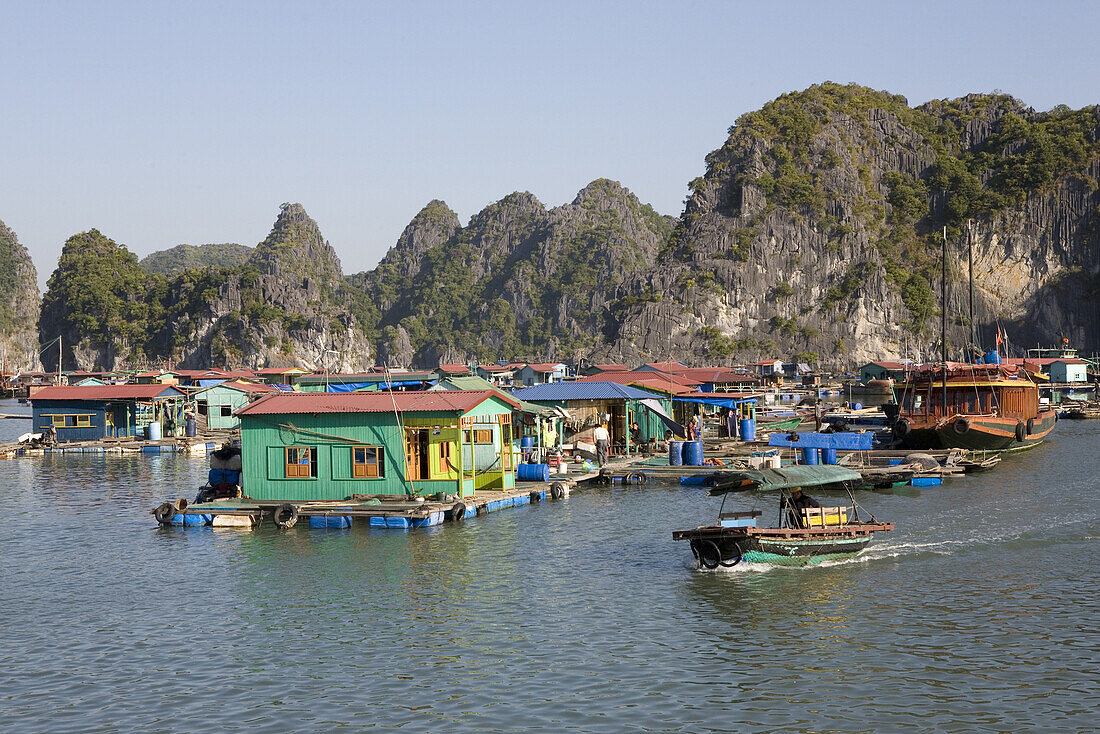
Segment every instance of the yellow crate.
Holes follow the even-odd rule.
[[[802,511],[804,522],[806,527],[821,527],[842,525],[847,523],[848,513],[848,507],[822,507],[820,508],[803,508]]]

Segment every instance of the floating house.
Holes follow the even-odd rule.
[[[682,435],[683,428],[675,423],[670,416],[670,403],[667,396],[610,381],[578,381],[551,383],[524,388],[512,394],[515,398],[538,405],[560,409],[567,415],[566,426],[572,433],[571,440],[594,444],[592,433],[598,424],[607,424],[613,450],[630,454],[637,448],[630,438],[629,426],[637,421],[644,441],[662,438],[665,430],[671,430],[678,435]]]
[[[475,368],[476,375],[498,386],[505,385],[511,385],[518,381],[517,373],[526,365],[523,363],[510,363],[503,365],[481,365]]]
[[[627,365],[616,363],[603,363],[601,364],[586,364],[577,369],[580,376],[590,376],[598,374],[602,372],[626,372],[631,370]]]
[[[265,501],[340,501],[355,495],[432,495],[442,492],[465,497],[481,489],[514,489],[515,469],[511,448],[512,412],[520,405],[514,400],[491,390],[475,391],[317,393],[283,392],[266,396],[237,411],[240,421],[244,492],[253,499]]]
[[[915,366],[910,362],[906,363],[891,361],[875,361],[863,365],[860,370],[860,383],[867,385],[872,380],[892,379],[897,382],[905,381],[906,377],[906,370]]]
[[[1077,358],[1065,358],[1054,360],[1049,367],[1049,375],[1051,382],[1059,383],[1088,382],[1087,369],[1088,363],[1084,360]]]
[[[516,373],[514,382],[527,386],[557,382],[564,380],[567,376],[567,366],[562,363],[535,363],[523,365]]]
[[[449,364],[441,364],[436,371],[440,378],[459,377],[471,376],[473,373],[471,369],[468,365],[460,363],[453,363]]]
[[[267,394],[281,392],[278,388],[268,385],[248,382],[240,380],[233,380],[220,383],[209,387],[201,388],[192,395],[201,427],[202,422],[205,418],[205,428],[211,430],[231,430],[240,426],[240,420],[233,414],[238,410],[257,398]]]
[[[129,383],[136,384],[155,384],[174,385],[179,384],[179,377],[177,373],[172,371],[159,370],[136,373],[131,379]]]
[[[42,432],[54,427],[59,442],[93,440],[111,437],[132,437],[142,435],[150,425],[155,425],[152,436],[171,435],[176,427],[183,424],[182,410],[186,395],[174,387],[166,385],[128,385],[60,386],[44,388],[31,397],[33,432]]]
[[[310,374],[308,370],[296,367],[271,367],[254,370],[256,379],[270,385],[285,385],[292,388],[296,386],[300,377],[304,375]]]

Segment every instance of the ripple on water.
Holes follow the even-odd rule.
[[[26,731],[143,730],[329,731],[340,726],[386,730],[466,730],[694,731],[1088,730],[1099,701],[1095,679],[1094,566],[1097,514],[1091,501],[1093,469],[1082,466],[1100,430],[1060,424],[1058,440],[1029,456],[1008,458],[997,471],[917,491],[858,494],[861,505],[898,526],[855,559],[796,569],[742,565],[717,572],[697,571],[685,544],[671,541],[671,531],[713,518],[718,504],[695,489],[656,485],[579,491],[566,501],[525,507],[423,532],[367,531],[157,529],[147,512],[166,496],[191,496],[206,470],[202,460],[179,457],[46,456],[7,462],[8,509],[0,519],[0,729]],[[775,497],[741,499],[770,511]]]

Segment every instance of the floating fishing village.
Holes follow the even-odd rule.
[[[32,406],[32,430],[0,449],[3,458],[61,453],[181,453],[209,457],[209,480],[191,496],[183,486],[150,511],[155,522],[167,527],[293,528],[300,520],[311,528],[415,529],[464,520],[511,507],[565,498],[579,486],[644,485],[650,478],[671,478],[711,496],[766,492],[776,494],[779,521],[763,527],[762,511],[719,510],[717,524],[673,532],[674,540],[687,540],[701,567],[710,569],[748,562],[805,565],[854,555],[893,524],[861,515],[854,492],[965,481],[967,473],[991,471],[1005,458],[1034,447],[1054,432],[1057,420],[1099,417],[1096,364],[1077,357],[1075,349],[1038,349],[1015,359],[991,350],[975,363],[869,362],[842,381],[801,364],[768,359],[740,368],[689,367],[674,361],[638,365],[541,363],[445,364],[434,370],[379,369],[359,374],[312,373],[301,368],[11,374],[5,388]],[[848,504],[823,507],[802,490],[844,491]]]
[[[1094,733],[1100,704],[1100,628],[1095,622],[1100,504],[1100,169],[1100,5],[1084,3],[391,3],[244,1],[229,3],[6,3],[0,154],[0,731],[24,734],[391,731],[396,732]]]

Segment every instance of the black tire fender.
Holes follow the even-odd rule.
[[[152,514],[158,523],[164,525],[169,524],[176,513],[172,502],[163,502],[152,510]]]
[[[184,498],[179,498],[171,504],[176,514],[182,513],[187,509],[189,505],[188,501]]]
[[[643,472],[631,472],[626,475],[625,480],[627,484],[638,485],[646,483],[647,477]]]
[[[970,428],[970,422],[964,417],[960,416],[953,421],[952,426],[953,429],[956,434],[961,435],[965,434]]]
[[[457,502],[451,507],[453,521],[463,521],[467,510],[466,505],[462,502]]]
[[[911,425],[909,421],[905,419],[899,419],[892,428],[892,432],[895,438],[901,439],[908,435],[911,429]]]
[[[1035,430],[1038,422],[1036,418],[1032,418],[1027,421],[1026,427],[1028,436],[1038,432]]]
[[[540,492],[532,490],[529,495],[530,502],[536,503],[541,501],[541,496]]]
[[[711,570],[718,568],[722,562],[722,555],[720,549],[714,541],[701,539],[697,550],[699,561],[702,567]],[[713,555],[709,557],[707,548],[713,551]]]
[[[284,503],[276,508],[273,512],[273,520],[276,526],[280,528],[287,529],[292,528],[297,522],[299,513],[296,507],[288,503]]]
[[[733,545],[736,556],[731,559],[724,559],[720,560],[721,567],[730,568],[736,566],[741,562],[743,556],[739,547],[735,545]]]
[[[559,500],[563,498],[565,494],[565,486],[560,482],[555,482],[550,485],[550,495],[552,499]]]
[[[1018,442],[1022,442],[1026,440],[1027,434],[1027,430],[1026,426],[1023,421],[1018,421],[1016,425],[1015,432],[1015,437]]]

